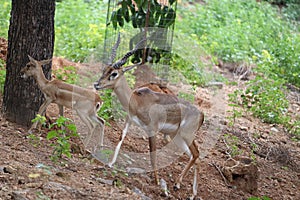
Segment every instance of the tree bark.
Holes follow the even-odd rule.
[[[37,60],[40,60],[52,58],[54,46],[54,26],[55,0],[12,0],[12,6],[9,30],[8,35],[8,48],[6,74],[6,78],[4,87],[3,108],[4,117],[8,120],[23,125],[28,126],[30,125],[44,99],[43,95],[32,77],[27,80],[22,79],[19,74],[20,70],[29,62],[28,54]],[[44,66],[44,73],[49,80],[51,76],[51,64]]]

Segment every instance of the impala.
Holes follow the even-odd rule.
[[[25,67],[21,69],[20,74],[22,78],[33,77],[37,83],[45,98],[45,100],[39,109],[38,114],[45,115],[46,110],[50,103],[55,103],[59,105],[60,115],[63,115],[63,106],[75,110],[78,115],[83,122],[87,125],[89,132],[90,138],[96,128],[99,124],[102,130],[100,134],[100,145],[102,146],[103,141],[104,121],[102,118],[98,117],[97,112],[101,107],[103,102],[99,96],[95,91],[70,84],[64,82],[59,80],[47,80],[43,73],[42,66],[51,62],[51,59],[47,60],[38,61],[28,55],[30,61],[26,65]],[[34,122],[31,127],[30,130],[37,128],[38,122]]]
[[[145,85],[132,90],[129,86],[124,75],[124,73],[139,65],[137,64],[126,67],[122,67],[130,56],[134,54],[144,41],[140,41],[134,49],[126,53],[124,57],[115,63],[111,63],[104,68],[103,73],[99,80],[94,85],[95,89],[99,90],[108,88],[113,89],[123,107],[127,113],[126,122],[125,127],[122,132],[122,136],[115,150],[113,158],[109,164],[110,168],[115,162],[123,141],[132,122],[143,128],[149,136],[150,156],[151,163],[154,173],[154,177],[157,184],[159,183],[157,172],[156,159],[156,133],[160,132],[169,135],[173,140],[177,147],[187,153],[191,158],[177,179],[173,190],[179,190],[183,178],[192,166],[194,166],[193,195],[192,200],[197,194],[197,170],[199,155],[198,147],[194,139],[196,133],[203,123],[204,119],[204,114],[195,107],[195,106],[188,102],[178,98],[173,94],[168,94],[159,92],[152,90],[150,86]],[[111,62],[114,58],[116,49],[120,41],[120,36],[113,48]]]

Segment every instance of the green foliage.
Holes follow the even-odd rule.
[[[298,116],[295,120],[290,122],[287,125],[286,123],[286,127],[288,128],[288,130],[292,135],[292,140],[298,142],[296,141],[300,141],[300,115],[298,115]]]
[[[103,104],[101,108],[98,113],[98,115],[102,117],[106,122],[111,119],[112,119],[113,115],[112,102],[112,90],[110,89],[105,89],[107,90],[103,90],[101,96],[100,94],[102,101],[103,99]]]
[[[224,135],[225,141],[229,149],[229,152],[228,153],[233,157],[239,155],[240,155],[244,152],[239,148],[239,142],[240,142],[239,138],[233,135],[229,134],[226,134]]]
[[[62,80],[66,82],[71,84],[75,84],[78,80],[78,77],[76,68],[73,66],[65,66],[62,70],[61,68],[55,71],[52,72],[55,74],[55,75],[57,79]]]
[[[191,28],[190,34],[196,34],[200,40],[200,44],[205,48],[207,52],[215,55],[225,61],[235,62],[240,61],[245,61],[259,64],[264,58],[263,52],[268,51],[272,58],[272,63],[268,63],[271,70],[293,84],[300,86],[300,67],[299,62],[300,51],[299,47],[300,35],[296,33],[296,26],[293,26],[282,19],[276,9],[267,3],[258,3],[253,0],[249,1],[229,0],[220,1],[212,0],[201,6],[194,6],[192,12],[185,12],[183,16],[185,20],[182,24],[188,24]]]
[[[124,0],[119,4],[119,8],[115,11],[113,11],[111,15],[110,22],[108,22],[108,25],[112,24],[116,30],[118,26],[123,27],[125,22],[131,22],[133,28],[142,28],[146,26],[146,19],[148,8],[149,7],[149,12],[148,27],[153,27],[166,28],[171,26],[175,21],[176,15],[175,10],[170,7],[166,6],[161,6],[157,0],[148,1],[136,0],[136,4],[139,9],[137,11],[131,0]],[[171,6],[175,1],[173,0],[169,1]],[[148,6],[148,2],[151,4]]]
[[[229,100],[229,106],[233,108],[231,109],[233,110],[229,111],[229,116],[227,117],[229,120],[229,126],[233,126],[235,123],[237,118],[241,117],[242,115],[242,110],[240,109],[239,100],[241,90],[235,90],[234,93],[230,94],[228,94]]]
[[[246,200],[270,200],[272,199],[266,196],[262,196],[264,197],[251,197]]]
[[[281,12],[283,12],[285,16],[289,19],[294,20],[300,20],[300,1],[298,0],[264,0],[270,3],[280,7],[281,8]]]
[[[39,115],[41,114],[37,114],[35,118],[30,121],[33,123],[37,122],[43,126],[45,126],[46,122],[46,117],[44,116]]]
[[[173,4],[176,5],[175,0],[169,1],[170,5],[166,6],[161,4],[156,0],[146,1],[139,0],[135,1],[135,5],[131,0],[125,0],[120,2],[117,6],[116,10],[112,11],[111,16],[109,16],[109,21],[107,24],[108,26],[112,25],[115,30],[119,27],[124,27],[128,24],[131,24],[132,27],[141,31],[130,39],[130,48],[131,48],[140,41],[145,36],[144,30],[146,30],[148,35],[147,43],[147,47],[151,52],[152,61],[157,62],[164,58],[170,59],[170,44],[168,44],[167,36],[168,35],[166,30],[170,27],[174,25],[176,17],[176,13],[173,7]],[[144,49],[142,48],[136,51],[132,57],[131,62],[140,62],[144,55]],[[147,25],[148,29],[144,29]]]
[[[300,17],[300,4],[299,0],[298,3],[296,2],[297,0],[294,0],[294,2],[288,3],[286,7],[283,8],[283,12],[285,16],[289,19],[293,20],[298,21],[298,25],[299,25]]]
[[[4,90],[4,87],[6,75],[6,71],[4,65],[5,65],[4,61],[0,59],[0,94],[2,94]]]
[[[182,92],[179,92],[178,95],[178,97],[185,100],[190,102],[194,102],[194,97],[195,99],[194,94]]]
[[[72,120],[61,116],[56,120],[56,122],[50,125],[50,129],[54,129],[50,131],[49,131],[47,135],[47,139],[50,140],[55,140],[53,141],[55,142],[50,145],[54,147],[54,150],[51,157],[51,160],[55,162],[64,155],[70,158],[71,156],[71,146],[70,141],[72,137],[76,137],[78,136],[76,127]]]
[[[11,6],[11,2],[7,0],[3,1],[0,1],[0,11],[1,9],[0,16],[0,37],[2,37],[7,38],[8,34],[9,21]]]
[[[187,80],[189,84],[194,85],[199,85],[203,84],[202,74],[203,72],[199,70],[197,70],[195,66],[188,60],[183,58],[177,54],[174,54],[172,57],[171,62],[170,64],[172,68],[178,72],[179,72],[184,75],[184,76]]]
[[[231,103],[229,105],[233,107],[232,116],[228,117],[231,119],[230,123],[234,123],[235,117],[241,117],[239,107],[242,106],[246,112],[250,111],[254,116],[259,118],[263,121],[267,123],[271,123],[282,124],[287,128],[288,132],[292,134],[293,138],[291,139],[298,141],[300,138],[300,120],[299,115],[293,118],[289,115],[288,110],[289,103],[286,97],[285,93],[286,89],[284,85],[285,81],[279,78],[267,78],[261,75],[257,75],[254,79],[248,82],[245,91],[239,90],[234,91],[234,93],[229,95],[229,99]],[[270,74],[269,77],[276,77],[273,73],[273,75]],[[270,73],[266,69],[266,74]]]
[[[300,45],[296,45],[300,43],[300,35],[296,33],[292,34],[294,35],[287,36],[289,35],[283,36],[281,37],[275,45],[270,46],[270,60],[266,62],[262,55],[262,61],[261,58],[259,64],[262,65],[268,66],[272,72],[273,72],[280,77],[295,85],[300,86]]]
[[[101,1],[68,0],[64,0],[64,1],[56,3],[55,26],[55,32],[56,36],[55,41],[55,55],[62,55],[70,59],[77,61],[84,61],[98,46],[103,44],[105,32],[106,9],[106,5]]]
[[[36,133],[30,133],[27,137],[32,145],[35,147],[38,147],[40,144],[40,136],[35,134]],[[37,114],[35,118],[31,120],[33,122],[31,123],[39,122],[37,123],[42,125],[40,126],[45,126],[46,124],[46,117],[44,116],[40,116],[42,115]]]
[[[242,102],[244,106],[249,108],[253,115],[260,118],[265,122],[270,123],[274,123],[283,124],[287,123],[290,119],[287,115],[287,112],[289,103],[283,91],[286,88],[283,86],[284,82],[280,79],[269,79],[258,75],[254,80],[250,81],[247,88],[245,92],[242,96]]]

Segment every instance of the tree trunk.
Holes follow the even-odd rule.
[[[31,122],[38,110],[44,99],[43,95],[39,89],[35,81],[31,78],[27,80],[22,79],[19,74],[20,70],[29,62],[28,54],[37,60],[40,60],[52,58],[54,46],[54,26],[55,0],[12,0],[12,6],[9,30],[8,35],[8,47],[6,77],[4,88],[3,107],[3,112],[6,119],[10,121],[15,122],[22,125],[29,126]],[[51,76],[51,64],[44,66],[44,73],[49,80]]]

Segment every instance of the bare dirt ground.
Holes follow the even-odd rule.
[[[34,199],[58,199],[62,200],[77,199],[186,199],[192,193],[192,184],[193,174],[191,170],[184,179],[180,191],[173,191],[174,180],[182,170],[189,158],[185,155],[170,165],[159,170],[159,176],[166,181],[170,195],[165,198],[160,187],[154,184],[151,172],[135,174],[125,173],[108,168],[84,151],[84,144],[77,138],[72,140],[72,158],[64,158],[55,164],[50,159],[53,149],[51,142],[46,139],[47,129],[43,129],[37,136],[38,140],[34,141],[28,137],[27,128],[7,121],[0,114],[0,200],[13,199],[19,200]],[[261,197],[265,196],[275,200],[289,199],[294,200],[300,199],[300,143],[291,140],[291,136],[287,134],[283,127],[263,123],[258,119],[245,115],[239,118],[232,127],[228,125],[227,112],[230,108],[226,106],[223,113],[217,113],[213,106],[216,100],[213,96],[212,88],[198,88],[195,98],[195,102],[206,115],[205,123],[196,137],[202,151],[206,151],[201,160],[200,171],[198,177],[198,197],[206,200],[217,199],[247,199],[251,197]],[[137,152],[148,152],[148,141],[142,138],[137,139],[128,135],[121,149]],[[215,120],[222,124],[222,128],[216,144],[209,148],[204,147],[204,138],[211,134],[209,127],[216,125]],[[111,126],[106,127],[105,134],[111,142],[117,143],[122,130],[111,120]],[[289,98],[292,106],[289,112],[300,113],[299,93],[290,91]],[[224,97],[222,105],[227,105],[228,101],[227,95],[233,91],[237,86],[223,85],[222,89]],[[218,73],[223,73],[228,79],[233,79],[232,74],[225,68],[217,68]],[[230,143],[226,140],[225,135],[232,135],[238,138],[237,143]],[[238,157],[230,157],[229,152],[236,146],[240,152]],[[57,106],[51,106],[47,112],[57,113]],[[165,142],[159,138],[159,146]],[[2,103],[2,96],[0,96],[0,110]],[[68,110],[66,116],[71,116]]]

